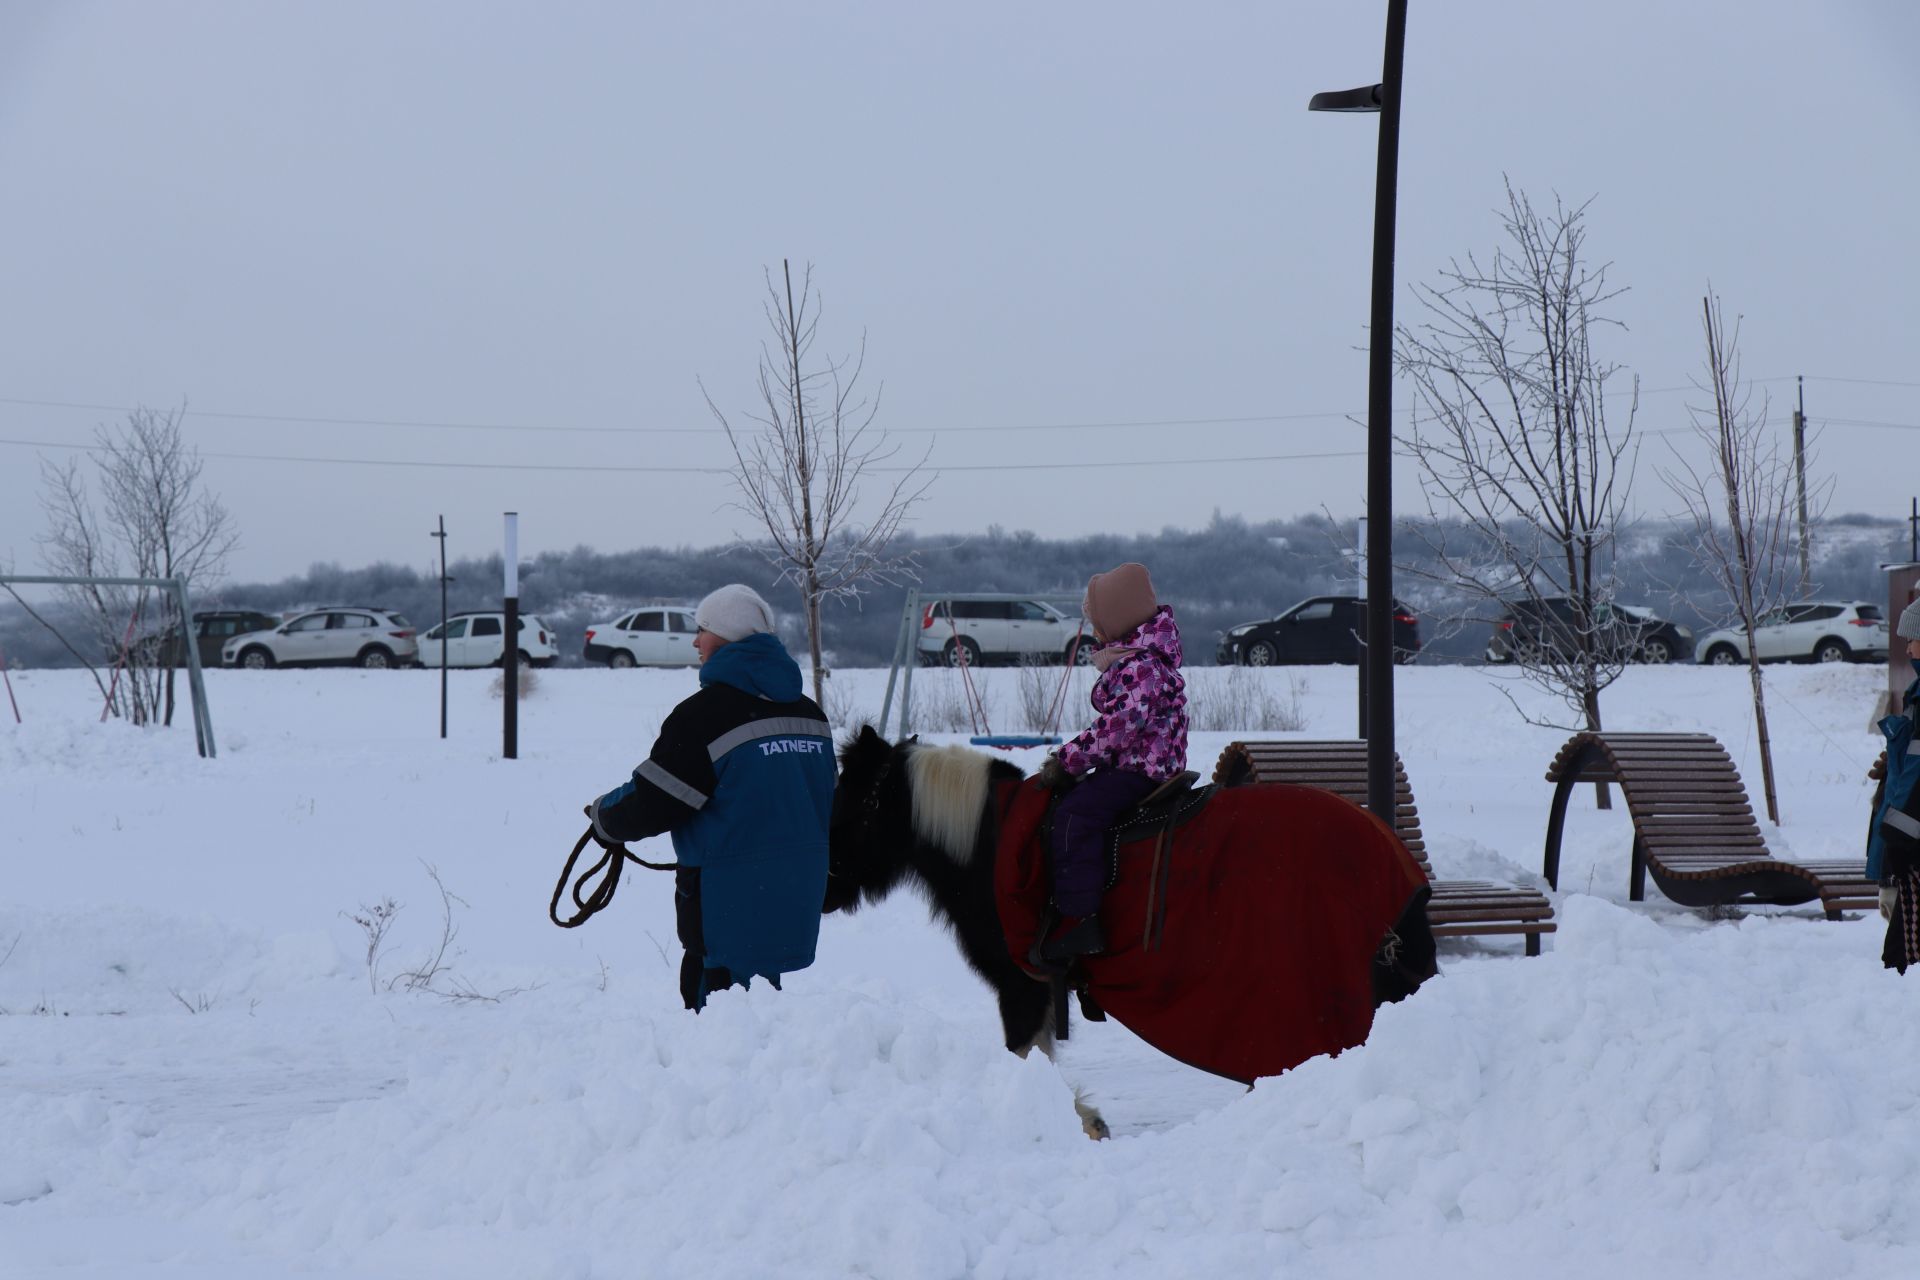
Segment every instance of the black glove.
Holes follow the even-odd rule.
[[[594,821],[593,806],[591,803],[583,807],[583,812],[589,821],[589,831],[594,842],[604,849],[610,850],[623,847],[621,843],[607,840],[600,835],[598,825]]]
[[[1071,780],[1058,754],[1050,753],[1043,762],[1036,775],[1041,785],[1047,789],[1057,791],[1065,787]]]

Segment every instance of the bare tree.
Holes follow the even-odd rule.
[[[709,407],[725,432],[736,459],[735,480],[743,497],[737,506],[759,524],[770,541],[764,552],[779,581],[796,584],[803,599],[815,701],[825,696],[820,605],[827,599],[857,599],[866,584],[914,580],[913,556],[891,554],[890,544],[931,480],[921,478],[924,461],[902,469],[873,513],[856,526],[862,479],[877,471],[898,452],[874,426],[879,395],[870,402],[857,390],[865,355],[864,335],[856,357],[810,361],[820,310],[808,267],[796,302],[789,265],[783,259],[783,279],[777,284],[767,272],[766,318],[773,333],[772,346],[762,343],[757,382],[762,408],[746,415],[758,428],[736,430],[701,384]]]
[[[118,429],[96,428],[90,475],[78,459],[59,464],[42,460],[42,505],[49,524],[40,541],[43,565],[49,573],[66,576],[184,578],[193,587],[217,579],[237,538],[226,509],[201,483],[202,462],[181,435],[184,407],[162,411],[136,407]],[[164,636],[173,633],[181,646],[193,643],[190,620],[178,618],[178,606],[170,593],[86,583],[63,590],[86,619],[91,639],[108,662],[125,663],[125,683],[106,681],[113,709],[138,723],[170,723],[175,706],[174,669]],[[132,644],[136,632],[151,641]]]
[[[1751,693],[1768,816],[1776,825],[1780,822],[1762,674],[1754,632],[1764,615],[1791,599],[1799,579],[1795,529],[1798,485],[1792,461],[1766,432],[1768,402],[1763,395],[1755,411],[1751,390],[1740,381],[1739,320],[1729,334],[1717,299],[1710,294],[1702,299],[1707,381],[1702,389],[1712,397],[1711,409],[1689,407],[1696,438],[1706,446],[1706,460],[1697,466],[1677,454],[1673,470],[1662,470],[1662,477],[1684,506],[1690,522],[1687,540],[1694,564],[1707,574],[1721,598],[1701,612],[1729,619],[1746,637]],[[1830,485],[1819,485],[1814,492],[1815,518],[1823,511]]]
[[[1631,480],[1637,381],[1618,429],[1607,415],[1608,382],[1621,372],[1594,349],[1595,331],[1614,323],[1602,310],[1621,293],[1585,255],[1585,205],[1539,210],[1509,183],[1501,219],[1507,239],[1484,267],[1473,255],[1441,272],[1438,285],[1417,287],[1426,319],[1396,332],[1397,363],[1416,389],[1412,428],[1400,443],[1418,460],[1430,521],[1406,526],[1427,545],[1432,560],[1407,570],[1448,586],[1491,623],[1514,601],[1544,621],[1539,643],[1517,655],[1520,675],[1560,696],[1586,730],[1602,728],[1600,696],[1633,655],[1610,620],[1614,560]]]

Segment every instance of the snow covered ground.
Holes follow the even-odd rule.
[[[668,884],[633,869],[610,911],[574,932],[548,925],[545,904],[588,797],[622,780],[692,672],[547,671],[522,711],[521,760],[503,762],[491,673],[455,673],[451,740],[439,741],[434,673],[211,672],[218,760],[196,759],[188,727],[153,733],[94,723],[99,704],[78,672],[16,674],[23,726],[0,707],[0,1276],[635,1277],[1482,1276],[1543,1269],[1559,1277],[1920,1275],[1920,1215],[1902,1208],[1920,1175],[1920,988],[1880,969],[1878,918],[1831,923],[1802,908],[1716,921],[1660,901],[1627,903],[1627,818],[1576,799],[1565,850],[1559,929],[1536,960],[1505,939],[1446,944],[1443,977],[1380,1016],[1368,1045],[1245,1090],[1171,1063],[1112,1025],[1078,1025],[1057,1066],[1004,1053],[991,1000],[915,900],[824,922],[820,960],[780,992],[722,993],[699,1019],[679,1009]],[[1542,773],[1565,733],[1526,726],[1485,671],[1415,666],[1398,672],[1398,736],[1439,873],[1536,881],[1550,790]],[[1765,832],[1783,856],[1854,856],[1863,835],[1880,667],[1769,670],[1783,825]],[[1610,728],[1711,730],[1733,751],[1757,803],[1759,774],[1742,671],[1634,669],[1604,697]],[[1304,736],[1350,735],[1355,717],[1350,669],[1268,674],[1304,716]],[[437,949],[444,905],[429,868],[446,888],[457,935],[428,994],[396,981]],[[400,906],[374,975],[352,914],[390,898]],[[1097,1145],[1079,1135],[1071,1088],[1090,1090],[1119,1136]],[[848,672],[836,700],[877,709],[882,673]],[[1232,734],[1200,733],[1191,757],[1204,770]],[[1505,685],[1526,708],[1553,709],[1525,686]]]

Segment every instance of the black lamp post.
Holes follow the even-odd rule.
[[[1392,490],[1392,315],[1396,184],[1406,0],[1389,0],[1382,83],[1351,90],[1315,94],[1308,105],[1313,111],[1374,112],[1380,114],[1378,150],[1371,307],[1368,423],[1366,648],[1362,678],[1366,689],[1366,734],[1368,745],[1368,808],[1391,826],[1396,808],[1393,729]]]

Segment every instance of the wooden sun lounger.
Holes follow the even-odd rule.
[[[1789,906],[1819,900],[1828,917],[1838,919],[1844,909],[1876,909],[1878,886],[1865,878],[1863,859],[1799,863],[1774,858],[1767,849],[1742,782],[1725,748],[1710,734],[1601,732],[1576,734],[1557,754],[1545,777],[1556,784],[1546,838],[1542,873],[1556,889],[1567,802],[1578,783],[1616,782],[1625,797],[1634,828],[1630,882],[1630,899],[1642,901],[1647,873],[1670,900],[1691,907],[1746,902]]]
[[[1524,934],[1527,955],[1540,954],[1540,935],[1556,931],[1551,903],[1538,891],[1483,881],[1436,879],[1427,857],[1414,797],[1397,753],[1395,758],[1396,804],[1393,826],[1430,880],[1434,892],[1427,909],[1435,937]],[[1364,740],[1287,740],[1231,743],[1222,753],[1212,779],[1223,787],[1248,783],[1279,783],[1311,786],[1331,791],[1365,809],[1367,786],[1366,744]]]

